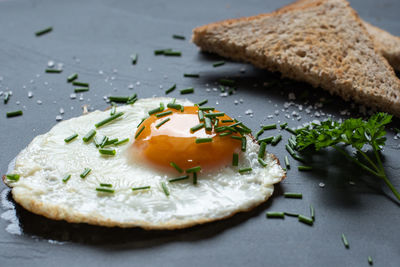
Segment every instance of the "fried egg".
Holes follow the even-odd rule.
[[[206,119],[199,118],[199,108],[187,100],[176,100],[168,98],[139,99],[134,105],[119,106],[114,120],[103,125],[97,123],[110,117],[110,111],[97,111],[61,122],[46,133],[38,136],[17,156],[13,173],[20,176],[18,180],[4,178],[5,183],[12,188],[12,197],[27,210],[51,219],[113,227],[141,227],[147,229],[178,229],[229,217],[238,212],[247,211],[266,201],[273,193],[273,184],[278,183],[286,176],[278,161],[272,154],[266,153],[261,164],[258,158],[259,146],[243,128],[229,127],[238,123],[225,114],[211,109],[202,112]],[[85,141],[82,139],[92,130],[96,131],[95,137]],[[125,140],[124,144],[115,140]]]

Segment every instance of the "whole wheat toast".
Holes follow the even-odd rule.
[[[236,19],[227,20],[202,26],[194,29],[192,39],[202,50],[215,53],[228,58],[249,62],[258,67],[280,72],[285,76],[296,80],[308,82],[315,87],[320,87],[347,100],[352,99],[357,102],[372,107],[376,107],[400,117],[400,82],[386,60],[380,55],[360,18],[346,0],[303,0],[268,14]]]
[[[362,20],[365,27],[373,39],[375,47],[382,56],[384,56],[389,63],[395,70],[400,71],[400,38],[389,33]],[[314,2],[319,2],[319,0],[300,0],[288,5],[283,7],[278,10],[284,12],[290,11],[290,10],[302,8],[307,6]]]

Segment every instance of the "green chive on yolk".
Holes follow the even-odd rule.
[[[171,174],[190,169],[197,166],[201,166],[201,170],[198,170],[196,175],[202,172],[217,169],[223,166],[232,165],[232,155],[240,152],[242,146],[241,142],[231,137],[235,137],[242,138],[239,132],[228,127],[237,122],[222,112],[218,111],[211,107],[199,108],[199,105],[193,106],[185,106],[183,110],[179,109],[175,109],[173,105],[179,105],[179,103],[169,103],[164,111],[157,110],[157,105],[149,112],[149,116],[136,128],[135,139],[132,144],[130,152],[134,156],[160,170],[165,171]],[[215,131],[222,126],[225,131]],[[215,120],[219,121],[217,127]],[[199,117],[199,112],[204,115]],[[200,117],[205,119],[200,122]],[[222,133],[225,137],[219,137]],[[179,170],[175,167],[178,166]]]

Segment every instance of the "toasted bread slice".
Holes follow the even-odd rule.
[[[386,60],[377,51],[371,38],[357,14],[345,0],[321,0],[317,1],[301,1],[301,5],[296,3],[271,13],[250,17],[228,20],[199,27],[193,30],[193,42],[205,51],[216,53],[222,56],[252,63],[258,67],[281,72],[284,76],[301,81],[305,81],[316,87],[320,87],[347,100],[352,99],[359,103],[386,111],[400,117],[400,82]]]
[[[400,38],[389,33],[362,20],[363,23],[369,33],[373,39],[375,47],[382,56],[384,56],[389,63],[395,70],[400,71]],[[319,2],[319,0],[300,0],[288,5],[283,7],[278,11],[284,12],[309,6],[312,3]]]
[[[382,55],[387,59],[389,63],[395,70],[400,72],[400,38],[389,33],[364,21],[363,20],[364,25],[369,33],[374,39],[375,47],[380,53]]]

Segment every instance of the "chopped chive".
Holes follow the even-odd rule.
[[[288,145],[285,145],[286,150],[288,151],[290,155],[291,155],[295,154],[294,150]]]
[[[180,90],[180,94],[187,94],[194,93],[194,88],[188,88]]]
[[[164,51],[164,56],[181,56],[182,53],[179,51]]]
[[[239,159],[239,155],[237,153],[233,153],[232,164],[232,166],[238,166]]]
[[[108,139],[102,147],[115,144],[117,141],[118,143],[118,138],[110,139],[106,138]]]
[[[9,118],[23,115],[23,111],[21,110],[16,110],[18,111],[8,112],[6,113],[6,117]]]
[[[211,111],[209,110],[213,111],[216,109],[212,107],[200,107],[197,109],[204,111]]]
[[[232,134],[232,132],[225,132],[218,135],[221,137],[227,136]]]
[[[106,144],[107,140],[108,142],[108,137],[107,136],[103,136],[103,137],[100,143],[99,144],[99,145],[102,149]]]
[[[275,136],[271,142],[272,145],[274,146],[278,144],[281,140],[282,139],[282,135],[278,135],[276,136]]]
[[[218,132],[222,132],[228,130],[229,130],[229,128],[225,126],[219,126],[221,127],[216,127],[215,130],[215,132],[220,133]]]
[[[368,256],[368,261],[369,265],[373,265],[373,260],[371,256]]]
[[[312,170],[312,166],[298,166],[298,170],[301,171],[308,171]]]
[[[227,123],[234,122],[234,120],[221,120],[222,123]]]
[[[108,155],[113,156],[116,154],[116,150],[114,149],[99,149],[100,154],[104,155]]]
[[[312,226],[313,225],[313,221],[312,218],[310,218],[306,216],[299,214],[298,217],[298,221]]]
[[[219,123],[219,119],[214,119],[214,127],[218,127]]]
[[[141,187],[136,187],[132,188],[132,191],[145,190],[152,188],[149,186],[143,186]]]
[[[284,212],[285,215],[293,217],[298,217],[299,215],[300,214],[288,212]]]
[[[137,95],[136,93],[134,94],[127,99],[129,100],[125,103],[128,104],[133,105],[138,99],[137,100]]]
[[[207,143],[212,142],[212,138],[196,138],[195,144],[196,142],[196,144]]]
[[[74,81],[73,80],[72,85],[77,86],[85,87],[89,87],[89,83],[76,81]]]
[[[197,167],[193,167],[186,170],[186,174],[187,173],[199,172],[201,169],[201,167],[199,166],[195,166]]]
[[[165,119],[159,123],[155,125],[156,127],[157,128],[161,127],[161,126],[170,120],[170,118],[167,118]]]
[[[315,220],[315,210],[313,206],[314,205],[310,205],[310,213],[311,217],[313,220],[314,222]]]
[[[161,111],[162,111],[166,108],[165,107],[163,102],[160,102],[160,108],[159,106],[160,110]]]
[[[280,127],[281,129],[285,129],[287,127],[288,123],[284,123],[280,125]]]
[[[100,183],[100,186],[103,187],[107,187],[111,188],[112,186],[112,184],[104,183]]]
[[[174,168],[180,173],[184,172],[183,171],[176,163],[172,162],[170,162],[170,166]]]
[[[287,156],[285,156],[284,160],[285,158],[285,164],[287,169],[290,169],[290,164],[289,160]]]
[[[132,63],[134,65],[136,65],[138,58],[138,54],[137,53],[133,53],[130,57],[131,57]]]
[[[260,143],[263,142],[267,144],[271,143],[274,138],[275,137],[271,136],[263,139],[258,140]]]
[[[161,182],[161,185],[164,192],[166,196],[170,196],[168,195],[170,194],[168,189],[165,183],[166,182]]]
[[[195,131],[199,130],[205,126],[205,125],[204,123],[200,123],[190,128],[191,133],[192,132],[197,132]]]
[[[38,37],[48,33],[52,31],[54,29],[51,27],[47,27],[49,28],[46,28],[42,30],[36,32],[35,35]]]
[[[256,138],[258,141],[259,136],[263,134],[264,132],[264,130],[262,129],[260,130],[256,133],[255,139]]]
[[[181,35],[180,35],[175,34],[171,36],[175,39],[185,40],[185,36]]]
[[[189,73],[184,73],[183,76],[185,77],[194,78],[198,78],[201,76],[199,74]]]
[[[119,141],[114,143],[115,147],[116,146],[129,142],[129,138],[124,138],[126,139],[123,139]]]
[[[271,125],[267,125],[262,127],[264,131],[265,130],[276,129],[277,127],[277,125],[275,124],[269,124]]]
[[[135,136],[135,139],[137,139],[137,137],[141,134],[145,127],[146,126],[142,126],[138,131]]]
[[[239,136],[233,136],[235,135],[231,136],[232,139],[241,140],[243,140],[243,138]]]
[[[125,113],[121,112],[119,112],[115,114],[95,124],[95,127],[98,128],[105,125],[106,124],[113,121],[118,118],[122,116]]]
[[[297,132],[294,130],[288,127],[285,127],[284,129],[291,133],[295,135],[297,135]]]
[[[197,172],[193,172],[193,184],[197,184]]]
[[[110,96],[108,97],[109,101],[119,103],[126,103],[128,101],[129,97],[125,96]]]
[[[113,102],[112,104],[110,114],[111,116],[115,114],[116,112],[116,106]]]
[[[4,104],[7,104],[10,98],[10,93],[7,93],[7,91],[4,95]]]
[[[221,85],[229,86],[233,86],[235,83],[235,81],[234,80],[226,79],[220,79],[219,82]]]
[[[168,103],[167,106],[169,108],[175,109],[176,110],[180,110],[182,106],[183,105],[172,103]]]
[[[213,117],[211,118],[216,117],[220,117],[225,115],[225,113],[223,112],[216,112],[214,113],[207,113],[206,112],[205,117]]]
[[[67,174],[67,176],[66,174],[62,180],[65,184],[71,177],[71,174]]]
[[[93,130],[91,130],[82,138],[84,142],[88,142],[96,135],[96,131],[92,129]]]
[[[64,139],[65,143],[69,143],[70,142],[79,136],[77,135],[79,134],[74,134]]]
[[[90,88],[84,87],[80,88],[75,88],[74,91],[76,93],[86,92],[90,90],[88,89]]]
[[[261,165],[264,167],[268,166],[267,165],[267,164],[262,158],[258,158],[258,161],[260,164]]]
[[[262,142],[261,141],[258,154],[258,158],[264,159],[263,158],[265,157],[266,143]]]
[[[341,236],[344,246],[348,249],[349,248],[349,244],[347,238],[343,232]]]
[[[204,121],[204,112],[200,110],[199,109],[198,114],[199,121]]]
[[[213,62],[213,67],[217,67],[221,66],[225,64],[225,61],[219,61],[214,63]]]
[[[81,178],[85,178],[91,171],[91,169],[89,168],[85,168],[84,170],[80,175]]]
[[[247,172],[251,172],[252,170],[252,168],[250,167],[245,167],[247,168],[242,168],[237,171],[242,174],[243,173]]]
[[[243,152],[246,151],[247,141],[246,143],[246,138],[244,137],[242,137],[242,140],[241,149]]]
[[[210,118],[206,117],[205,120],[205,128],[207,131],[211,131],[212,129],[212,122]]]
[[[71,74],[71,75],[67,77],[67,82],[70,83],[77,79],[78,78],[78,74],[76,73],[75,73]]]
[[[109,193],[114,193],[115,191],[115,190],[107,188],[96,188],[96,191],[100,192]]]
[[[181,176],[170,180],[167,182],[171,183],[179,181],[188,179],[190,177],[187,175],[183,175],[185,176]]]
[[[280,218],[284,219],[285,214],[283,213],[285,212],[267,212],[266,215],[267,218]]]
[[[293,198],[302,199],[302,195],[301,193],[285,192],[284,195],[285,198]]]
[[[165,91],[165,94],[168,94],[175,90],[176,86],[176,84],[173,84],[170,88]]]
[[[165,53],[166,52],[170,52],[173,50],[171,49],[161,49],[159,50],[155,50],[154,53],[156,55],[161,55]]]
[[[220,88],[220,90],[221,92],[225,92],[225,87],[221,85]]]
[[[182,104],[180,111],[183,112],[184,112],[184,106]]]
[[[209,102],[207,101],[209,100],[205,99],[201,101],[195,104],[195,105],[200,106],[204,105],[205,104]]]
[[[139,127],[146,119],[147,118],[143,118],[139,124],[138,123],[137,128],[139,128]]]
[[[99,142],[99,141],[95,136],[94,139],[94,143],[96,147],[96,148],[100,147],[101,142]]]
[[[168,115],[172,114],[172,111],[167,111],[160,113],[156,114],[157,119],[158,118]]]
[[[48,73],[61,73],[62,71],[62,69],[46,69],[45,72]]]
[[[11,181],[15,181],[15,182],[19,181],[20,177],[20,175],[18,174],[6,174],[6,178]]]
[[[155,108],[149,111],[148,113],[150,116],[157,113],[162,111],[160,107],[156,107],[158,108]]]

